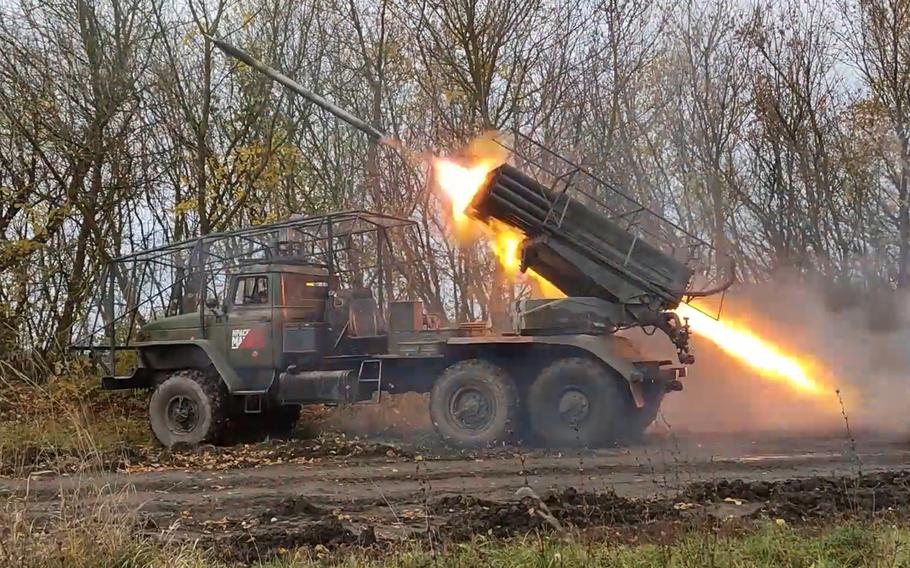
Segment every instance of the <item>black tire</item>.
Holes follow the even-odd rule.
[[[213,443],[219,441],[227,426],[228,420],[227,404],[228,394],[225,387],[217,373],[193,369],[175,371],[156,387],[149,401],[149,419],[151,428],[158,441],[166,447],[171,448],[175,446],[193,446],[203,443]]]
[[[519,399],[514,382],[506,371],[490,362],[478,359],[459,361],[447,368],[433,386],[430,396],[430,416],[436,430],[445,441],[461,447],[484,447],[509,440],[518,422],[519,409]]]
[[[618,438],[620,422],[628,405],[622,396],[616,376],[599,362],[583,358],[566,358],[557,360],[546,367],[532,383],[527,396],[527,404],[531,429],[538,438],[546,444],[555,447],[578,446],[589,447],[611,445]]]

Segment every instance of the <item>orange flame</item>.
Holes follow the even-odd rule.
[[[457,225],[461,226],[469,220],[465,213],[474,196],[483,184],[487,176],[498,164],[491,160],[483,160],[469,166],[463,165],[452,159],[440,158],[434,160],[434,171],[438,185],[451,203],[453,217]]]
[[[794,390],[807,394],[817,396],[826,392],[825,387],[811,376],[811,363],[803,358],[787,353],[774,344],[756,335],[744,327],[732,322],[716,320],[688,304],[680,304],[675,311],[681,318],[688,318],[692,332],[708,339],[728,354],[756,371],[764,378],[785,383]]]
[[[498,222],[493,222],[491,226],[492,237],[490,241],[490,245],[500,264],[509,272],[513,272],[519,269],[521,260],[520,255],[520,246],[524,236],[518,231]]]
[[[506,162],[509,152],[497,141],[498,133],[492,130],[476,138],[455,158],[433,158],[433,168],[436,182],[451,204],[453,217],[457,227],[462,228],[468,224],[468,218],[465,213],[477,191],[481,188],[488,174],[494,169]]]
[[[494,169],[505,162],[507,155],[502,146],[495,141],[495,133],[488,133],[476,139],[469,145],[461,159],[445,158],[434,158],[433,168],[437,184],[451,205],[453,219],[458,230],[478,229],[485,235],[496,258],[509,276],[515,277],[519,274],[521,265],[521,244],[525,237],[522,232],[496,220],[485,223],[469,218],[466,211],[474,197],[486,180],[488,174]],[[551,283],[532,269],[527,269],[523,275],[536,283],[542,295],[546,297],[564,297],[563,293]]]
[[[500,264],[506,271],[508,275],[514,277],[518,275],[521,265],[521,244],[525,237],[523,233],[501,222],[493,220],[487,227],[490,238],[490,246]],[[565,294],[545,278],[529,267],[523,274],[530,280],[535,282],[541,295],[547,298],[558,298],[565,297]]]

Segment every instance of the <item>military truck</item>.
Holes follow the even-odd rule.
[[[217,441],[230,430],[256,428],[279,432],[293,427],[301,405],[377,402],[384,393],[429,392],[429,417],[443,439],[458,446],[482,446],[524,439],[555,446],[600,446],[639,436],[655,418],[665,393],[681,389],[687,366],[694,361],[688,349],[688,327],[671,311],[686,298],[722,290],[692,290],[693,261],[707,258],[694,250],[711,246],[640,204],[588,170],[518,134],[509,149],[516,158],[491,172],[465,212],[476,220],[502,222],[522,233],[521,270],[533,269],[567,295],[560,298],[524,298],[513,303],[507,329],[495,329],[489,321],[440,325],[444,315],[429,313],[421,301],[392,299],[408,288],[408,263],[396,257],[394,243],[419,227],[409,219],[374,212],[352,211],[305,217],[159,246],[112,261],[84,339],[77,343],[104,366],[103,388],[149,390],[149,423],[157,439],[165,446]],[[645,356],[619,331],[633,327],[662,330],[677,349],[680,364]],[[286,80],[299,92],[300,86],[232,46],[224,51]],[[302,94],[359,128],[356,118],[304,90]],[[525,173],[524,167],[553,182],[548,187]],[[537,152],[519,152],[520,142]],[[381,132],[365,130],[375,140]]]

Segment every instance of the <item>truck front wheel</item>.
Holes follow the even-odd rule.
[[[456,363],[447,368],[433,386],[430,397],[430,417],[437,431],[447,441],[463,447],[481,447],[508,440],[516,424],[519,410],[519,401],[515,384],[506,371],[490,362],[478,359],[471,359]]]
[[[535,435],[547,444],[555,447],[574,446],[600,446],[615,440],[617,433],[617,423],[624,407],[615,377],[600,363],[586,358],[566,358],[554,361],[541,372],[530,387],[527,397],[530,424]]]
[[[223,432],[227,424],[227,392],[217,373],[193,369],[175,371],[156,387],[151,397],[149,405],[149,418],[152,431],[160,443],[169,448],[179,445],[193,446],[205,442],[215,442]]]

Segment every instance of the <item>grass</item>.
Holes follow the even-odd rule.
[[[107,392],[101,389],[98,378],[77,362],[72,361],[47,372],[46,379],[40,383],[6,366],[0,366],[0,475],[26,471],[36,467],[47,467],[53,469],[72,469],[74,465],[96,466],[111,456],[137,446],[148,445],[152,442],[145,414],[145,400],[142,393]]]
[[[330,551],[322,547],[288,552],[284,556],[261,565],[265,568],[471,568],[482,566],[509,568],[578,568],[587,567],[644,568],[734,567],[777,568],[910,567],[910,529],[881,525],[842,524],[811,532],[767,523],[746,534],[719,536],[708,530],[690,532],[667,544],[621,545],[584,538],[573,541],[533,536],[505,541],[477,538],[473,542],[443,546],[434,552],[424,545],[404,544],[393,550],[380,552],[354,549]],[[163,566],[194,568],[228,568],[208,551],[200,551],[189,545],[177,545],[158,538],[138,536],[124,523],[122,516],[112,516],[110,505],[99,505],[79,516],[56,515],[50,526],[27,523],[8,506],[0,517],[0,564],[16,568],[96,567],[141,568]],[[107,503],[117,496],[108,495]]]
[[[10,495],[0,507],[0,565],[12,568],[83,568],[119,567],[123,568],[163,566],[204,568],[209,565],[202,554],[188,547],[169,544],[164,540],[141,535],[136,529],[136,518],[122,505],[129,488],[116,489],[103,487],[83,489],[68,492],[51,505],[30,501],[27,495]]]
[[[707,530],[690,533],[666,545],[612,545],[606,542],[567,542],[544,538],[525,538],[505,542],[480,539],[470,543],[449,546],[435,554],[425,550],[412,549],[387,556],[370,558],[351,556],[335,558],[322,557],[311,551],[299,552],[279,561],[268,564],[269,568],[307,568],[316,566],[386,568],[472,568],[478,566],[493,566],[505,568],[534,567],[582,568],[596,566],[622,568],[693,567],[820,568],[881,566],[896,567],[910,566],[910,530],[886,526],[864,526],[848,524],[831,527],[815,535],[788,527],[780,527],[769,523],[748,534],[735,536],[718,536]]]

